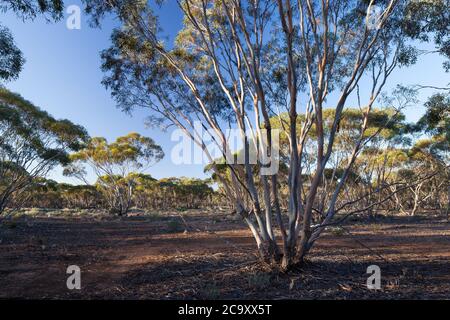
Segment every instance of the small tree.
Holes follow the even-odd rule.
[[[155,143],[151,138],[141,136],[137,133],[131,133],[125,136],[120,137],[114,142],[109,145],[105,138],[92,138],[85,147],[85,148],[71,155],[72,164],[64,170],[64,174],[68,176],[73,176],[89,184],[87,180],[87,172],[84,166],[85,163],[91,168],[98,179],[97,184],[99,189],[103,194],[112,213],[123,215],[127,213],[131,207],[133,194],[138,176],[134,173],[144,171],[163,158],[164,154],[160,146]]]

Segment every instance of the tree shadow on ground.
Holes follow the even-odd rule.
[[[257,261],[241,256],[216,258],[193,256],[157,264],[147,265],[126,274],[121,282],[128,293],[139,299],[388,299],[448,299],[448,287],[442,283],[450,284],[450,260],[425,261],[402,261],[377,263],[381,270],[382,290],[368,290],[367,285],[367,267],[372,264],[365,262],[359,262],[316,259],[309,260],[301,269],[284,273],[263,268]]]

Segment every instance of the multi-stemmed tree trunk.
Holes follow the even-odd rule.
[[[368,122],[375,103],[389,76],[398,64],[409,64],[414,58],[413,51],[405,45],[399,25],[405,1],[392,0],[376,1],[291,0],[178,0],[184,23],[173,46],[166,46],[161,40],[157,16],[147,4],[125,5],[121,1],[111,2],[125,26],[113,34],[113,47],[103,53],[104,69],[108,74],[104,81],[124,110],[142,106],[152,111],[152,120],[175,125],[203,150],[228,197],[251,230],[262,258],[285,269],[302,261],[336,213],[347,209],[345,203],[336,208],[336,204],[359,152],[381,131],[367,133]],[[325,169],[330,167],[343,110],[350,98],[357,101],[360,112],[360,127],[351,142],[348,158],[328,200],[320,205],[320,223],[312,225],[313,212],[318,211],[317,205],[319,190]],[[288,191],[289,197],[287,221],[281,212],[279,174],[272,169],[280,159],[276,156],[279,131],[272,130],[271,121],[275,116],[280,119],[281,133],[287,137],[289,146],[282,163],[288,168]],[[232,123],[239,133],[242,144],[241,168],[234,166],[232,149],[229,142],[227,129]],[[228,169],[223,172],[215,161],[206,140],[213,141],[228,161]],[[323,114],[326,106],[336,110],[330,124],[325,123]],[[315,159],[309,179],[305,178],[305,158]],[[252,162],[252,154],[258,159],[256,168]],[[313,137],[314,149],[306,148]],[[365,89],[361,91],[359,84],[363,80]],[[303,119],[299,127],[299,113]],[[244,179],[239,173],[240,168],[244,173]]]

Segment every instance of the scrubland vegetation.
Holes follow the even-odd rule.
[[[373,258],[389,272],[385,293],[394,298],[416,297],[421,290],[433,298],[445,297],[442,281],[449,278],[448,246],[450,205],[450,89],[421,83],[418,74],[417,85],[409,86],[389,82],[396,70],[419,64],[422,54],[435,54],[444,58],[443,73],[449,72],[449,13],[447,0],[425,1],[390,0],[376,1],[289,1],[285,0],[235,1],[186,0],[177,2],[184,24],[169,44],[157,14],[164,1],[83,1],[92,26],[101,26],[105,18],[113,16],[120,25],[111,34],[111,46],[102,52],[103,83],[121,110],[132,114],[137,108],[147,111],[149,124],[181,130],[209,158],[203,169],[207,179],[179,177],[152,178],[153,166],[171,153],[152,138],[133,132],[110,141],[103,137],[91,137],[84,126],[54,117],[19,94],[0,87],[0,256],[14,260],[11,247],[17,245],[17,255],[33,265],[41,254],[49,258],[49,267],[59,270],[64,263],[50,259],[67,259],[76,264],[92,265],[97,272],[122,267],[104,286],[91,272],[88,277],[89,288],[82,297],[155,298],[253,297],[302,298],[341,297],[346,298],[377,297],[360,287],[351,270],[362,273]],[[24,20],[43,15],[50,21],[63,17],[63,1],[28,1],[0,0],[0,11],[12,12]],[[10,29],[0,26],[0,80],[6,83],[18,77],[24,63],[24,55],[16,45]],[[8,275],[4,285],[12,294],[0,290],[0,297],[26,296],[26,287],[13,287],[21,275],[3,261],[0,265]],[[79,180],[79,185],[57,182],[49,177],[55,168],[62,167],[65,176]],[[40,279],[49,288],[48,298],[79,297],[62,292],[51,280]],[[235,151],[227,140],[229,127],[238,130],[241,146]],[[116,250],[109,263],[96,261],[87,248],[94,246],[101,258]],[[423,107],[424,112],[415,123],[407,118],[412,107]],[[185,288],[165,285],[175,278],[186,283]],[[214,156],[208,146],[209,141],[221,150],[221,157]],[[432,90],[426,102],[417,99],[422,90]],[[432,53],[423,49],[424,44],[435,46]],[[411,289],[415,279],[419,282],[417,290]],[[197,123],[207,136],[199,134]],[[206,282],[206,275],[213,277],[213,282]],[[274,293],[261,293],[270,287]]]

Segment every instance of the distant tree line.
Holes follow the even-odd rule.
[[[124,215],[133,207],[145,209],[165,209],[182,207],[197,208],[211,201],[213,190],[207,180],[180,178],[163,179],[159,181],[143,172],[164,157],[163,149],[150,138],[134,133],[119,138],[109,145],[105,138],[90,138],[84,128],[67,120],[58,120],[20,96],[0,87],[0,215],[8,208],[35,207],[60,208],[93,208],[106,209],[115,214]],[[47,174],[57,166],[64,166],[64,174],[78,179],[84,184],[76,186],[45,179]],[[91,185],[87,182],[87,165],[97,178],[96,184]]]
[[[211,179],[167,178],[157,180],[144,172],[165,156],[162,148],[149,138],[133,132],[110,143],[104,138],[90,138],[85,129],[66,120],[57,120],[20,96],[5,89],[0,90],[0,213],[9,208],[37,207],[44,208],[103,209],[117,215],[125,215],[133,208],[148,210],[162,210],[182,208],[208,208],[218,205],[228,207],[229,203],[222,179],[230,180],[233,173],[243,180],[247,179],[244,165],[228,165],[220,158],[205,167],[205,172],[211,175]],[[360,213],[372,216],[381,210],[412,215],[423,209],[437,210],[446,214],[449,209],[449,191],[450,99],[448,94],[435,94],[425,104],[427,111],[416,124],[407,123],[402,112],[395,108],[374,109],[367,121],[365,135],[371,138],[370,142],[364,145],[351,171],[347,173],[347,183],[341,195],[336,201],[336,210],[344,215]],[[333,191],[346,173],[344,166],[352,151],[350,147],[360,132],[363,118],[358,109],[347,108],[343,111],[335,140],[335,149],[331,164],[323,172],[314,204],[313,223],[323,219],[324,208],[333,197]],[[289,140],[283,128],[287,115],[271,118],[271,127],[281,129],[280,146],[279,201],[281,212],[287,212],[289,206],[287,169]],[[47,173],[58,165],[64,166],[64,175],[79,179],[83,185],[71,185],[46,179]],[[256,191],[262,198],[264,185],[259,178],[258,165],[252,165]],[[312,125],[305,150],[315,150],[317,141],[316,127]],[[335,109],[326,109],[323,115],[325,125],[324,136],[328,135]],[[312,172],[306,169],[302,177],[304,184],[303,192],[307,192],[313,177]],[[313,170],[316,160],[311,151],[308,157],[304,157],[303,167]],[[88,180],[88,169],[97,177],[96,182],[92,186]],[[301,114],[296,124],[301,127],[305,119]],[[222,180],[210,169],[214,166],[221,175]],[[253,201],[248,195],[243,195],[243,201]]]
[[[148,175],[141,174],[136,180],[136,184],[130,199],[130,205],[126,212],[119,212],[110,206],[110,201],[103,185],[99,183],[92,185],[74,185],[63,183],[59,183],[53,180],[43,179],[38,179],[23,192],[18,199],[13,198],[10,204],[11,207],[30,208],[75,209],[104,210],[113,214],[122,215],[127,213],[133,209],[150,211],[209,208],[220,204],[219,194],[214,192],[210,185],[208,180],[193,179],[187,178],[168,178],[157,180]]]

